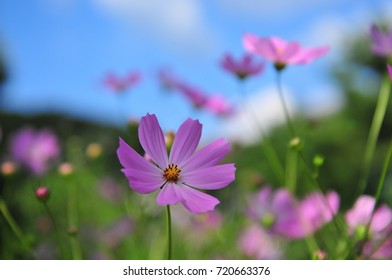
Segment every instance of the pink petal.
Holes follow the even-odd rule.
[[[275,53],[282,51],[288,48],[290,43],[278,37],[272,36],[274,37],[272,37],[268,39],[270,43],[275,51]]]
[[[392,80],[392,66],[388,65],[387,64],[387,68],[390,79]]]
[[[391,224],[392,220],[392,211],[389,207],[385,205],[381,205],[375,212],[370,226],[373,232],[380,232],[384,230],[387,226]]]
[[[198,169],[191,171],[182,174],[181,181],[185,184],[189,185],[193,187],[203,189],[210,190],[223,188],[235,180],[235,170],[234,164],[223,164],[225,165],[220,165]]]
[[[278,53],[279,60],[278,62],[286,63],[290,63],[291,59],[300,52],[301,47],[299,43],[295,42],[290,42],[286,44],[286,47],[279,52]]]
[[[195,214],[202,213],[214,210],[215,206],[220,203],[219,200],[214,197],[199,191],[193,189],[184,185],[183,185],[177,189],[182,198],[182,202],[185,208],[191,212]]]
[[[198,120],[193,120],[189,118],[181,125],[177,132],[174,139],[169,158],[170,163],[173,163],[182,166],[182,163],[190,157],[194,152],[199,142],[201,137],[202,127]]]
[[[297,64],[304,64],[309,63],[318,58],[324,55],[329,51],[329,47],[328,46],[324,46],[324,47],[313,48],[305,49],[305,48],[299,51],[297,55],[291,59],[290,63]]]
[[[249,52],[253,53],[257,53],[257,46],[259,42],[259,38],[256,36],[252,34],[245,34],[243,37],[243,44],[245,49]]]
[[[168,159],[165,141],[164,139],[164,135],[156,117],[153,113],[153,115],[148,114],[144,117],[142,117],[140,123],[138,131],[140,143],[145,151],[153,160],[156,163],[163,169],[168,165]]]
[[[370,219],[373,210],[375,206],[375,199],[372,197],[368,195],[361,195],[357,200],[354,205],[354,207],[347,211],[345,216],[347,223],[351,229],[355,229],[357,226],[362,225],[367,225]]]
[[[179,192],[175,189],[183,186],[176,186],[175,184],[171,183],[167,183],[162,189],[159,193],[157,197],[157,203],[161,205],[171,205],[176,204],[182,200],[182,198],[179,194]]]
[[[129,146],[124,140],[120,138],[119,144],[119,148],[117,150],[117,155],[121,164],[124,168],[122,171],[128,178],[130,182],[130,187],[136,191],[142,193],[148,193],[153,191],[158,188],[163,184],[164,180],[162,176],[162,172],[158,168],[154,166],[145,159]]]
[[[183,172],[187,172],[195,169],[213,166],[220,162],[226,155],[230,150],[230,143],[222,138],[220,138],[201,149],[195,152],[192,156],[187,159],[189,160],[184,161],[182,167]]]
[[[138,192],[143,194],[150,193],[158,189],[163,185],[165,181],[162,175],[158,169],[154,167],[150,164],[153,170],[141,170],[130,168],[125,168],[121,170],[129,180],[130,188]]]
[[[255,53],[271,61],[276,61],[278,56],[277,52],[276,47],[270,39],[266,38],[260,38],[258,44],[257,43],[257,48]]]

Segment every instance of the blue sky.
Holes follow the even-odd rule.
[[[121,117],[124,122],[129,118],[139,118],[148,112],[156,114],[165,130],[176,129],[187,117],[198,118],[204,125],[205,137],[216,137],[220,134],[230,137],[247,134],[247,130],[241,130],[241,115],[228,119],[222,119],[205,112],[196,112],[181,96],[164,94],[160,88],[155,76],[157,69],[168,68],[185,80],[211,93],[221,93],[245,112],[252,103],[261,123],[269,124],[281,118],[274,106],[278,106],[271,96],[274,90],[274,71],[268,64],[263,75],[248,82],[247,87],[249,94],[247,99],[239,95],[237,82],[219,68],[219,61],[225,51],[238,56],[243,55],[242,36],[246,31],[261,36],[277,35],[289,40],[297,40],[308,46],[330,45],[332,52],[310,65],[290,67],[284,74],[284,86],[294,108],[308,108],[314,111],[323,111],[322,106],[336,107],[339,103],[339,93],[327,75],[326,68],[337,61],[345,38],[355,34],[366,33],[372,21],[392,17],[392,5],[386,0],[292,0],[259,1],[255,0],[219,0],[215,1],[191,0],[84,0],[6,0],[0,2],[0,42],[11,77],[5,88],[6,109],[24,113],[52,111],[110,124],[117,124],[119,119],[117,97],[101,86],[100,82],[105,73],[112,71],[122,75],[131,70],[140,70],[143,75],[143,81],[123,98]]]

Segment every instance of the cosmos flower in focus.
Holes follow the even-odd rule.
[[[274,63],[275,68],[279,71],[284,69],[286,65],[297,64],[306,64],[326,54],[329,50],[329,46],[306,48],[302,47],[299,42],[288,42],[281,38],[277,37],[264,38],[251,34],[245,34],[243,38],[243,42],[245,49],[249,52],[260,56]]]
[[[219,202],[215,197],[195,189],[214,190],[223,188],[235,180],[235,169],[234,164],[227,164],[217,165],[230,150],[229,143],[223,139],[219,139],[196,152],[196,148],[201,138],[202,126],[197,120],[187,119],[180,127],[175,135],[172,147],[168,155],[162,130],[155,115],[148,114],[141,119],[138,131],[140,143],[153,162],[153,164],[140,155],[120,138],[119,147],[116,151],[120,162],[123,167],[122,171],[128,179],[132,189],[139,193],[146,194],[158,190],[157,203],[161,205],[170,205],[182,203],[186,209],[193,213],[201,213],[213,210]]]
[[[390,30],[386,32],[381,31],[376,25],[372,25],[370,34],[371,44],[371,49],[374,54],[381,56],[392,56],[392,30]]]
[[[256,61],[254,59],[250,54],[246,54],[241,58],[239,60],[235,60],[230,54],[225,54],[222,59],[220,63],[223,69],[230,73],[235,75],[238,79],[243,80],[249,77],[258,75],[262,72],[264,68],[264,64]]]
[[[60,147],[58,139],[52,132],[47,129],[44,129],[36,131],[29,127],[24,127],[17,132],[11,137],[10,146],[11,154],[15,161],[23,166],[35,175],[42,175],[48,171],[51,166],[51,163],[58,160],[60,153]]]
[[[113,73],[109,73],[104,77],[103,82],[102,80],[104,86],[108,89],[116,93],[122,93],[128,90],[138,84],[141,80],[141,74],[138,72],[134,71],[129,73],[125,76],[124,77],[120,77],[116,75]]]

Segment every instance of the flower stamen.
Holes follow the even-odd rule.
[[[169,164],[167,168],[164,171],[163,176],[167,181],[172,182],[177,182],[177,181],[179,178],[181,171],[181,169],[177,166],[179,165]]]

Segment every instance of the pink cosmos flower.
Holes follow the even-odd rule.
[[[228,100],[223,97],[222,95],[215,94],[209,97],[208,97],[207,101],[205,105],[206,110],[208,110],[213,113],[219,116],[227,116],[232,115],[235,111],[234,107],[230,104]]]
[[[234,74],[238,79],[243,80],[251,76],[255,76],[261,73],[264,68],[264,64],[254,61],[253,57],[248,54],[246,54],[241,58],[237,61],[229,54],[225,54],[221,61],[221,65],[223,69],[224,69],[230,73]]]
[[[10,146],[11,154],[15,161],[22,165],[35,175],[42,175],[48,171],[52,162],[57,160],[60,154],[60,146],[57,137],[52,132],[47,129],[43,129],[35,132],[32,127],[24,127],[14,134],[11,138]]]
[[[198,88],[194,86],[190,86],[190,85],[183,83],[181,83],[177,85],[177,90],[187,98],[195,108],[201,108],[205,107],[208,100],[207,94],[205,92]]]
[[[304,48],[297,42],[288,42],[278,37],[262,38],[252,34],[245,34],[243,40],[244,47],[248,52],[259,55],[268,60],[273,62],[277,70],[282,70],[287,64],[307,64],[324,55],[329,51],[329,47],[327,46],[312,48]]]
[[[110,90],[116,93],[121,93],[129,89],[139,83],[141,79],[141,74],[138,72],[130,72],[124,77],[120,77],[112,73],[108,73],[104,79],[103,78],[103,83],[105,87],[106,87]]]
[[[363,250],[362,256],[367,259],[391,259],[392,257],[392,226],[390,226],[385,230],[385,234],[367,242],[366,243]]]
[[[372,52],[377,55],[382,56],[392,56],[392,30],[386,32],[382,32],[377,26],[373,24],[371,28],[371,30],[370,37],[372,42],[371,47]]]
[[[282,253],[275,240],[267,233],[260,227],[256,225],[252,225],[244,230],[240,235],[238,242],[238,246],[242,253],[248,257],[252,259],[278,259],[282,258]]]
[[[219,139],[200,150],[195,151],[201,137],[202,126],[197,120],[187,119],[180,127],[175,136],[171,150],[168,156],[162,130],[155,115],[148,114],[141,119],[138,132],[140,142],[143,148],[153,161],[153,164],[140,155],[120,138],[119,146],[117,153],[119,160],[123,167],[122,171],[128,179],[132,189],[143,194],[150,193],[159,189],[160,191],[157,197],[157,203],[161,205],[172,205],[180,202],[188,210],[193,213],[201,213],[213,210],[219,202],[215,197],[194,189],[213,190],[223,188],[235,180],[235,169],[234,164],[215,165],[230,151],[229,143],[223,139]]]
[[[248,214],[250,218],[261,223],[268,232],[275,234],[279,234],[291,239],[295,239],[304,237],[303,230],[296,204],[297,203],[288,190],[284,188],[282,188],[275,191],[270,187],[268,186],[261,189],[259,193],[251,199],[248,210]]]
[[[360,239],[365,237],[363,235],[368,224],[370,221],[369,234],[378,236],[376,235],[384,235],[382,234],[387,228],[387,227],[392,225],[392,211],[387,205],[382,205],[374,211],[375,204],[375,200],[373,197],[366,195],[361,195],[357,200],[352,208],[346,212],[345,217],[347,223],[349,227],[350,234],[356,233]],[[374,210],[373,218],[371,217]]]
[[[168,70],[162,69],[160,71],[159,69],[157,76],[159,81],[164,88],[169,90],[173,90],[177,88],[181,83],[181,81],[170,72]]]
[[[305,237],[306,236],[312,234],[323,226],[331,221],[336,214],[339,208],[340,200],[338,194],[335,192],[328,192],[325,196],[319,192],[316,192],[309,194],[300,202],[299,207],[299,213]]]

